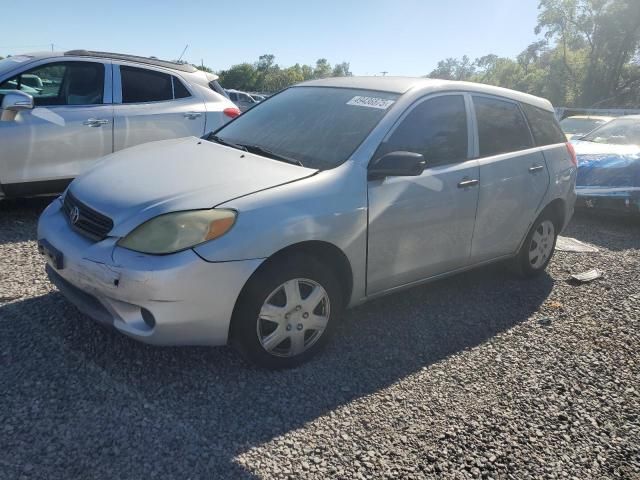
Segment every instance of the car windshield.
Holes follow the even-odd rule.
[[[344,162],[351,155],[383,117],[399,95],[392,93],[353,89],[318,87],[293,87],[259,104],[216,132],[216,139],[258,151],[271,153],[272,158],[280,157],[295,161],[307,167],[323,170],[333,168]]]
[[[564,119],[560,122],[561,127],[566,134],[585,134],[606,122],[607,121],[603,119],[581,118],[573,118],[569,117]]]
[[[640,119],[636,118],[618,118],[598,128],[581,139],[597,143],[603,143],[623,145],[640,145]]]

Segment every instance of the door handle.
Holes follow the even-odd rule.
[[[544,169],[544,166],[542,165],[536,165],[532,166],[528,169],[530,173],[535,173]]]
[[[185,114],[184,112],[184,117],[192,120],[197,118],[201,116],[201,113],[199,112],[186,112]]]
[[[460,181],[457,185],[458,188],[466,188],[478,185],[480,180],[476,179],[469,179],[465,177],[462,181]]]
[[[99,119],[91,118],[83,122],[83,125],[91,127],[100,127],[100,126],[109,124],[110,121],[106,119]]]

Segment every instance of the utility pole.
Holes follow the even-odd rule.
[[[383,72],[379,72],[384,76],[386,76],[386,73],[387,75],[388,71],[381,71]]]
[[[49,44],[51,45],[51,50],[53,53],[54,49],[54,44],[53,43]]]

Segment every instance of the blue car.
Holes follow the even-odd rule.
[[[640,214],[640,115],[617,118],[593,131],[577,140],[572,140],[578,159],[578,172],[576,189],[577,197],[576,208],[595,209],[612,213]]]

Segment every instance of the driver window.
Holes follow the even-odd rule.
[[[468,160],[468,141],[466,109],[463,95],[443,95],[424,101],[413,108],[410,112],[395,129],[391,135],[379,148],[376,157],[395,151],[408,151],[422,154],[427,162],[427,167],[449,164]]]
[[[57,62],[40,66],[22,73],[0,84],[0,92],[4,93],[8,90],[20,90],[31,95],[34,99],[34,105],[39,106],[74,105],[94,105],[103,103],[104,81],[104,65],[100,63],[88,62]]]

